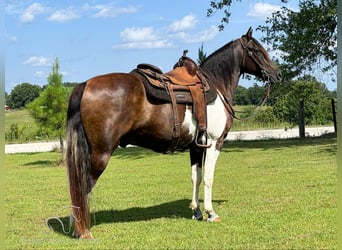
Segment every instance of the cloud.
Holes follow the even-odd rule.
[[[34,75],[37,77],[42,78],[46,77],[46,74],[42,71],[36,71]]]
[[[272,13],[276,12],[276,11],[280,10],[281,6],[277,5],[274,5],[266,3],[254,3],[256,4],[252,5],[248,13],[247,12],[247,16],[253,17],[264,20],[268,17],[270,17]]]
[[[121,37],[123,41],[137,41],[152,40],[156,40],[158,37],[155,33],[154,29],[152,27],[148,27],[138,28],[132,27],[134,28],[127,28],[120,33],[120,37]]]
[[[44,7],[39,3],[36,3],[36,2],[32,4],[24,10],[20,17],[20,21],[23,23],[30,23],[34,21],[36,15],[43,13],[46,11],[46,8]]]
[[[31,56],[31,57],[27,59],[27,60],[22,63],[25,64],[26,64],[34,66],[51,66],[52,62],[52,59],[47,57],[39,56],[40,57],[36,56]]]
[[[118,7],[107,5],[98,5],[89,8],[95,9],[97,12],[94,14],[93,15],[94,18],[112,18],[116,17],[121,14],[129,14],[136,13],[138,10],[138,8],[133,6],[123,7]]]
[[[180,20],[175,21],[170,25],[170,29],[174,32],[176,32],[190,29],[195,27],[197,22],[197,20],[194,15],[190,14],[184,17]]]
[[[153,41],[137,42],[130,42],[126,43],[118,44],[113,45],[112,49],[149,49],[164,48],[168,48],[173,46],[173,45],[170,41],[166,40],[157,40]]]
[[[51,14],[49,18],[47,19],[50,21],[64,22],[69,21],[75,19],[77,19],[81,17],[81,15],[76,9],[72,7],[68,7],[67,9],[62,10],[58,10]]]
[[[17,37],[13,35],[6,34],[6,36],[7,40],[11,43],[15,43],[17,41]]]
[[[138,49],[149,48],[147,49],[156,48],[162,48],[171,47],[172,45],[168,40],[164,38],[164,39],[159,36],[155,30],[151,27],[145,27],[139,28],[133,27],[131,28],[127,28],[120,33],[121,40],[125,42],[124,43],[115,45],[112,47],[115,49],[134,49],[132,48]]]
[[[174,37],[182,40],[187,43],[192,43],[208,41],[212,39],[219,33],[218,28],[214,25],[213,25],[207,29],[202,30],[196,33],[190,33],[192,34],[185,32],[179,32],[172,35]]]
[[[120,34],[120,38],[122,43],[115,44],[111,47],[114,49],[142,49],[165,48],[169,48],[174,46],[174,42],[179,41],[187,43],[194,43],[207,41],[213,39],[219,32],[215,25],[210,26],[209,28],[203,29],[195,29],[196,27],[197,20],[194,15],[190,14],[181,19],[173,22],[171,25],[167,25],[158,29],[157,30],[150,26],[148,27],[130,27],[123,30]],[[188,30],[191,29],[191,32]]]

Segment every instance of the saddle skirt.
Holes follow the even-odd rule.
[[[200,78],[197,74],[191,76],[185,66],[179,67],[175,67],[171,72],[164,73],[157,67],[153,65],[149,64],[140,64],[130,73],[135,75],[142,80],[147,93],[148,97],[156,101],[170,103],[172,102],[171,97],[169,92],[171,88],[176,99],[176,103],[181,104],[193,104],[194,101],[189,89],[190,86],[195,86],[199,83],[204,89],[207,104],[215,100],[217,96],[216,87],[210,83],[208,83],[204,77]]]

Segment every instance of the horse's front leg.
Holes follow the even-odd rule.
[[[204,165],[204,209],[207,214],[208,214],[208,218],[207,220],[211,222],[215,222],[220,221],[220,217],[214,212],[212,202],[212,187],[213,185],[215,168],[218,157],[220,153],[220,151],[216,149],[215,144],[217,144],[213,142],[213,146],[212,146],[206,150],[206,153]]]
[[[193,214],[192,218],[195,220],[201,220],[204,218],[200,209],[199,194],[199,187],[202,180],[202,169],[204,150],[202,149],[194,148],[190,148],[191,171],[191,177],[193,189],[192,196],[192,200],[190,206],[193,212]]]

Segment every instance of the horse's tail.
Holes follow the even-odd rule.
[[[86,84],[87,83],[82,83],[75,86],[71,94],[67,113],[66,132],[66,150],[65,157],[69,181],[69,189],[71,198],[72,214],[74,221],[75,231],[76,237],[83,236],[90,232],[90,220],[88,202],[88,194],[90,191],[91,187],[89,175],[90,171],[90,149],[82,123],[80,112],[80,105],[82,97]]]

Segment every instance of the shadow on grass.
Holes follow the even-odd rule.
[[[187,154],[188,152],[187,150],[183,151],[176,151],[172,153],[161,153],[152,151],[152,150],[137,146],[129,146],[131,147],[123,148],[118,148],[112,153],[112,157],[121,159],[125,159],[134,160],[143,158],[147,156],[152,157],[154,156],[157,157],[163,156],[168,157],[166,156],[172,157],[173,155],[180,154]]]
[[[191,201],[187,199],[183,199],[146,207],[135,207],[129,208],[122,210],[107,210],[99,211],[92,213],[92,219],[95,215],[95,225],[111,223],[123,223],[128,222],[147,221],[160,218],[192,218],[191,209],[189,209],[189,205]]]
[[[156,219],[165,218],[177,219],[181,218],[192,220],[192,212],[188,205],[192,202],[188,199],[181,199],[179,200],[173,201],[148,207],[135,207],[129,208],[122,210],[104,210],[91,213],[92,226],[103,224],[118,223],[122,223],[144,221],[148,221]],[[66,235],[72,237],[71,233],[67,234],[69,230],[69,217],[63,217],[58,219],[52,218],[48,221],[48,225],[50,229],[57,233]],[[226,202],[225,200],[214,200],[213,203],[219,203]]]
[[[267,150],[271,149],[276,150],[284,148],[296,147],[309,146],[325,146],[324,151],[332,154],[336,154],[336,134],[332,133],[333,134],[328,134],[318,137],[309,137],[301,139],[300,138],[284,139],[268,139],[262,140],[240,141],[226,141],[222,150],[222,152],[242,152],[249,149],[254,149]]]
[[[46,167],[54,167],[59,165],[60,163],[60,161],[56,160],[39,160],[37,161],[29,162],[22,165],[27,166],[35,166],[43,168]]]

